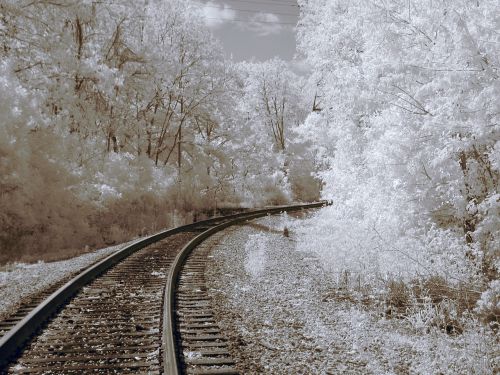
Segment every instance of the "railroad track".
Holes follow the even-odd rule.
[[[88,268],[50,294],[46,293],[24,308],[9,322],[2,322],[3,327],[12,327],[0,340],[0,374],[31,374],[133,373],[148,374],[238,374],[225,338],[213,316],[204,278],[205,263],[209,249],[200,244],[211,235],[231,225],[270,214],[324,206],[326,201],[312,204],[275,207],[211,219],[171,229],[138,241]]]

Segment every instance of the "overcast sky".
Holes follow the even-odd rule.
[[[237,61],[254,59],[260,61],[276,56],[288,61],[292,60],[295,53],[295,34],[294,29],[298,16],[298,7],[296,1],[292,0],[195,0],[202,8],[206,23],[213,31],[216,37],[220,39],[227,54]]]

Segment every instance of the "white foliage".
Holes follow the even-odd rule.
[[[298,46],[314,69],[311,80],[317,84],[322,111],[311,115],[300,129],[303,136],[317,143],[317,156],[323,171],[320,175],[325,183],[323,195],[335,203],[313,222],[324,228],[313,232],[324,233],[329,226],[332,254],[345,253],[340,259],[346,259],[346,266],[360,271],[360,265],[365,264],[382,274],[390,272],[410,274],[437,273],[452,281],[473,279],[479,266],[486,276],[493,258],[497,258],[499,224],[496,205],[499,179],[497,162],[500,133],[498,100],[500,92],[498,49],[498,3],[494,1],[394,1],[382,2],[313,0],[301,2],[302,12],[298,30]]]
[[[255,94],[253,81],[242,79],[232,63],[224,59],[221,47],[204,23],[204,15],[197,4],[188,0],[153,0],[106,2],[61,0],[57,2],[4,0],[1,6],[0,29],[1,89],[0,108],[1,206],[0,237],[8,258],[22,248],[25,253],[39,253],[51,249],[108,243],[171,225],[173,210],[178,210],[180,217],[193,210],[217,208],[224,205],[261,205],[292,200],[292,186],[307,185],[308,179],[294,178],[312,166],[296,157],[275,153],[266,128],[258,119],[244,120],[253,109],[245,106],[243,101]],[[285,121],[297,123],[300,112],[296,90],[279,92],[283,85],[291,87],[297,81],[288,69],[274,69],[280,76],[274,88],[291,104]],[[219,9],[229,18],[235,15],[226,7]],[[255,65],[253,70],[265,72],[266,64]],[[294,150],[305,156],[304,148]]]

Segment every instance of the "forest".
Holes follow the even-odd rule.
[[[500,315],[500,195],[498,191],[500,175],[500,12],[497,0],[372,0],[299,0],[300,15],[297,27],[297,53],[311,69],[301,76],[278,58],[263,62],[234,62],[224,56],[221,46],[204,24],[199,7],[189,0],[94,1],[54,0],[0,0],[0,262],[50,260],[115,243],[194,219],[194,215],[224,207],[254,207],[298,201],[331,200],[333,204],[312,217],[302,240],[322,253],[334,272],[370,285],[380,283],[403,296],[416,277],[457,303],[445,313],[453,315],[474,308],[484,323],[498,326]]]
[[[224,58],[220,45],[204,25],[199,7],[182,0],[101,2],[97,1],[2,1],[0,24],[1,55],[0,202],[0,261],[55,257],[86,246],[92,248],[118,242],[192,219],[197,212],[214,210],[219,207],[248,207],[282,203],[294,200],[312,201],[319,198],[320,182],[313,174],[315,167],[312,149],[293,132],[306,119],[311,99],[300,95],[308,83],[304,78],[296,76],[283,61],[276,59],[263,63],[233,63]]]
[[[321,249],[332,265],[333,271],[363,278],[366,285],[378,285],[391,292],[400,308],[421,295],[420,290],[425,290],[432,301],[431,309],[440,310],[429,318],[441,317],[446,321],[458,321],[464,312],[475,308],[484,321],[498,328],[500,320],[500,199],[499,189],[500,169],[500,11],[498,1],[442,1],[430,0],[408,1],[377,1],[305,0],[300,2],[301,16],[297,29],[297,47],[313,67],[310,79],[317,89],[316,108],[299,127],[300,134],[314,144],[318,174],[323,184],[322,195],[332,200],[334,206],[321,212],[310,227],[308,246]],[[332,243],[341,244],[332,251]]]

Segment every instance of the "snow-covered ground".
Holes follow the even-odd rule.
[[[231,228],[213,238],[214,248],[208,270],[208,282],[222,327],[238,345],[234,348],[243,373],[290,374],[494,374],[500,363],[498,340],[492,333],[476,324],[466,327],[462,335],[452,336],[436,329],[425,332],[416,332],[408,321],[401,319],[386,319],[374,310],[350,301],[330,297],[337,286],[337,281],[321,257],[296,237],[304,220],[274,217],[261,219],[242,228]],[[289,238],[282,235],[285,224],[291,229]]]
[[[31,264],[17,263],[4,268],[0,273],[0,318],[4,317],[14,312],[16,308],[22,300],[29,296],[40,292],[46,289],[53,284],[58,282],[66,278],[80,270],[121,249],[134,241],[132,241],[105,248],[76,257],[68,260],[46,263],[42,262]]]

